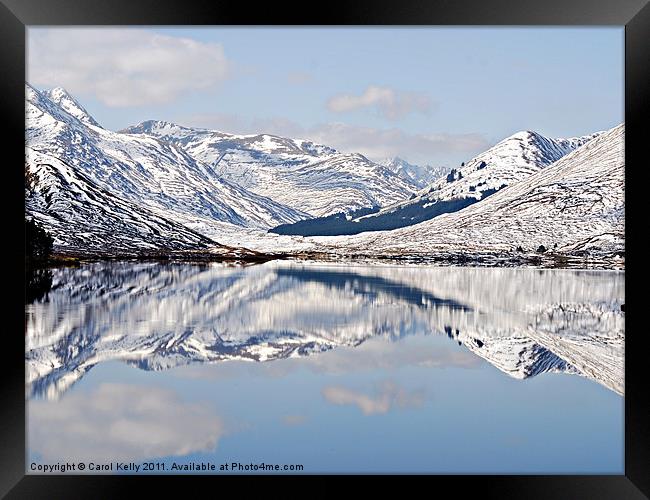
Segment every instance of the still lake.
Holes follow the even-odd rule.
[[[365,266],[278,261],[251,266],[139,263],[132,262],[100,263],[43,271],[34,277],[26,306],[27,473],[31,464],[152,462],[169,473],[172,464],[214,464],[217,472],[223,463],[301,465],[305,473],[358,472],[622,474],[624,470],[624,271],[606,271],[400,266]]]

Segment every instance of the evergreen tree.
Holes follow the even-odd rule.
[[[53,239],[44,229],[37,225],[33,219],[25,219],[25,252],[26,260],[36,262],[47,260],[51,253],[53,248]]]

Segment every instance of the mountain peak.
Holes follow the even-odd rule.
[[[100,127],[100,125],[74,97],[62,87],[56,87],[42,92],[43,95],[59,106],[70,115],[76,118],[86,125],[90,125]]]
[[[31,85],[29,83],[25,82],[25,96],[28,101],[33,101],[39,98],[41,94],[38,90]]]
[[[73,100],[75,100],[72,96],[65,88],[58,86],[48,91],[45,92],[49,94],[49,95],[51,99],[57,99],[65,98]]]
[[[149,119],[139,123],[136,125],[130,126],[118,131],[119,133],[136,134],[146,134],[159,136],[174,133],[183,132],[188,133],[193,130],[175,123],[162,120]]]
[[[410,166],[411,164],[405,160],[398,156],[393,156],[395,157],[390,157],[383,160],[378,163],[389,168],[396,168]]]
[[[540,138],[542,138],[541,134],[531,130],[523,130],[515,133],[505,139],[504,138],[504,142],[508,140],[527,140],[525,141],[534,140]]]
[[[544,143],[550,141],[565,146],[570,145],[573,149],[604,133],[606,131],[601,131],[582,136],[562,137],[552,137],[545,136],[535,131],[529,130],[525,130],[514,133],[501,142],[505,142],[513,140],[520,140],[531,143]]]

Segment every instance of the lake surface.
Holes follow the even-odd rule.
[[[152,463],[153,472],[187,473],[170,468],[177,463],[192,469],[214,466],[218,475],[222,464],[264,465],[301,465],[303,473],[360,472],[623,474],[624,460],[624,272],[561,270],[330,265],[281,261],[245,267],[216,264],[99,263],[41,272],[32,278],[26,308],[26,381],[28,450],[27,473],[44,464],[70,463],[112,467],[107,473],[131,473],[118,465]]]

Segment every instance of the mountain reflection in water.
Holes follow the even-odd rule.
[[[525,379],[546,372],[563,372],[587,377],[623,395],[624,325],[624,272],[595,271],[396,266],[345,266],[279,261],[251,267],[231,267],[219,264],[95,263],[73,268],[53,269],[51,290],[38,294],[26,307],[27,396],[56,399],[96,364],[118,359],[146,370],[161,370],[192,363],[212,363],[232,359],[270,361],[281,358],[313,355],[341,346],[356,346],[374,336],[396,341],[407,335],[446,335],[510,376]]]

